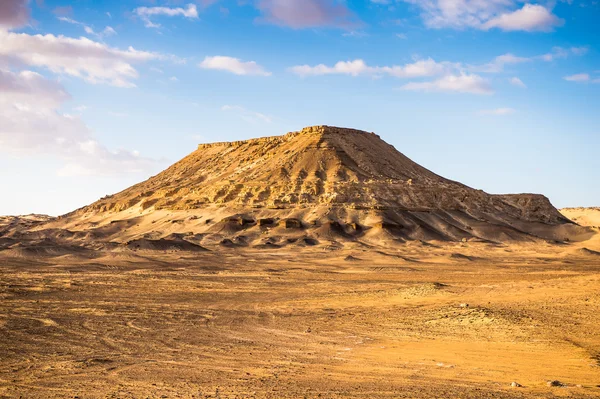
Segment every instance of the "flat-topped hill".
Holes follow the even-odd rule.
[[[100,228],[113,239],[128,240],[150,235],[154,238],[183,233],[240,243],[249,245],[267,242],[270,236],[275,244],[291,234],[296,241],[301,238],[315,243],[327,236],[327,241],[350,240],[401,242],[408,239],[445,240],[481,239],[498,241],[543,239],[562,240],[587,234],[557,211],[545,196],[532,194],[508,195],[491,195],[440,176],[417,164],[373,133],[331,126],[314,126],[280,136],[199,145],[198,149],[156,176],[58,219],[50,224],[75,230]]]

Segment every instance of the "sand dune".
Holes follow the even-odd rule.
[[[600,208],[595,207],[587,208],[580,207],[578,208],[564,208],[560,210],[563,215],[573,221],[583,226],[595,227],[596,229],[600,229]]]

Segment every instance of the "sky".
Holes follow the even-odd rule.
[[[443,176],[491,193],[542,193],[556,206],[600,206],[600,24],[600,2],[596,0],[529,1],[509,0],[1,0],[0,9],[0,214],[63,214],[150,177],[196,149],[197,144],[278,135],[313,125],[333,125],[373,131],[414,161]]]

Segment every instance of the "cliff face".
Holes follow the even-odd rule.
[[[201,144],[197,150],[161,173],[120,193],[105,198],[62,218],[73,227],[83,226],[85,221],[94,220],[95,225],[118,218],[148,216],[161,211],[177,212],[205,216],[216,211],[220,221],[241,220],[245,230],[261,224],[260,219],[274,220],[297,219],[300,227],[337,223],[341,226],[354,225],[352,234],[358,236],[372,228],[386,229],[399,238],[440,239],[454,240],[472,237],[496,239],[540,236],[553,239],[567,233],[570,223],[542,195],[491,195],[444,178],[418,165],[373,133],[327,126],[315,126],[280,136],[225,143]],[[211,223],[191,227],[194,232],[206,232]],[[341,227],[347,234],[349,228]],[[549,227],[546,232],[541,226]]]

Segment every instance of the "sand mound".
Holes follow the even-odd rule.
[[[583,226],[586,226],[600,228],[600,207],[594,207],[586,208],[580,207],[578,208],[566,208],[559,210],[563,215],[573,221]]]

